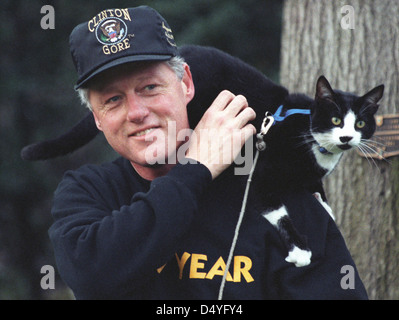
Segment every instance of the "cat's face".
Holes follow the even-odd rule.
[[[383,85],[377,87],[360,97],[353,94],[333,90],[327,80],[322,76],[317,80],[315,103],[312,113],[312,126],[311,130],[313,137],[317,143],[325,153],[336,154],[359,146],[362,142],[372,137],[376,127],[374,115],[378,109],[378,101],[382,98],[384,87]]]

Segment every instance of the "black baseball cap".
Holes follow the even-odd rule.
[[[78,89],[94,76],[112,67],[125,63],[137,61],[166,61],[179,54],[178,53],[177,47],[171,30],[165,19],[155,10],[147,6],[140,6],[140,7],[121,9],[110,9],[104,10],[99,13],[90,20],[75,27],[70,36],[70,48],[73,60],[78,73],[78,79],[74,89]]]

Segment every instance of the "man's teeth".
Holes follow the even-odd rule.
[[[136,133],[132,136],[138,136],[136,137],[142,136],[154,130],[156,128],[150,128]]]

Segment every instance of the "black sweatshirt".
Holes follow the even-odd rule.
[[[54,250],[59,273],[78,299],[217,299],[243,197],[246,177],[234,176],[229,169],[212,182],[210,171],[201,164],[178,164],[166,175],[150,182],[141,178],[126,159],[119,158],[113,162],[99,166],[87,165],[75,171],[68,171],[56,191],[52,213],[55,220],[49,231]],[[285,201],[291,217],[299,231],[307,236],[313,254],[311,264],[300,269],[285,261],[287,253],[276,230],[259,212],[249,209],[245,214],[224,291],[224,299],[367,299],[367,295],[344,241],[333,220],[313,196],[305,191],[286,195]]]

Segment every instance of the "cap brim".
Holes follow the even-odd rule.
[[[79,79],[74,88],[76,90],[83,86],[84,84],[95,76],[102,72],[111,68],[125,63],[143,61],[165,61],[169,60],[174,56],[170,55],[133,55],[131,56],[127,56],[116,59],[96,69],[80,79]]]

